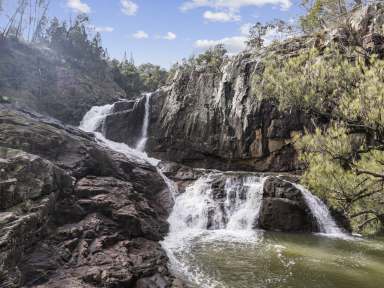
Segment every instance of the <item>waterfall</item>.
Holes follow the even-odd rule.
[[[150,111],[150,100],[151,94],[145,94],[145,111],[142,132],[142,136],[135,150],[124,143],[119,143],[106,139],[102,133],[102,129],[105,118],[113,112],[114,104],[98,107],[94,107],[84,116],[79,128],[87,132],[93,132],[99,144],[121,153],[132,159],[149,163],[157,168],[158,172],[168,187],[174,202],[174,206],[168,220],[170,227],[170,232],[161,244],[170,259],[171,269],[204,288],[219,287],[225,287],[207,274],[204,269],[192,264],[194,243],[219,243],[224,241],[233,245],[253,245],[258,242],[262,243],[264,232],[260,230],[254,229],[258,219],[262,202],[265,177],[258,176],[250,174],[226,172],[212,172],[199,178],[193,183],[187,187],[184,193],[178,194],[176,183],[167,178],[158,167],[159,160],[148,157],[144,151],[148,136],[148,131]],[[332,218],[326,205],[319,199],[301,186],[297,186],[301,191],[306,202],[319,224],[321,232],[338,237],[346,238]]]
[[[115,104],[107,104],[109,105],[99,106],[95,106],[90,109],[84,116],[80,124],[79,128],[84,131],[89,132],[94,132],[99,131],[97,130],[101,128],[103,122],[108,114],[109,114],[113,111],[114,105]]]
[[[164,180],[174,198],[175,205],[169,219],[171,232],[192,229],[208,230],[249,231],[253,229],[257,220],[262,202],[264,178],[257,176],[236,175],[229,173],[212,173],[201,177],[186,189],[186,192],[176,197],[177,191],[177,185],[169,179],[158,169],[159,174]],[[145,112],[142,130],[142,136],[135,150],[124,143],[119,143],[106,139],[100,131],[106,117],[113,112],[114,104],[96,107],[92,107],[85,115],[80,125],[80,129],[94,133],[99,144],[106,146],[113,150],[124,154],[139,161],[147,162],[156,167],[160,161],[149,157],[143,151],[147,142],[150,108],[150,98],[152,94],[148,93],[145,96]],[[304,199],[318,223],[320,232],[330,235],[345,235],[333,219],[326,205],[317,197],[300,185],[295,185],[303,194]],[[216,181],[225,181],[221,192],[211,186]]]
[[[302,186],[296,184],[295,186],[300,190],[303,196],[306,203],[310,209],[312,214],[313,214],[319,227],[320,232],[328,235],[339,236],[345,236],[345,233],[338,227],[336,223],[332,217],[330,212],[328,208],[318,197],[314,195]]]
[[[150,114],[150,99],[152,95],[152,93],[146,93],[144,97],[145,97],[145,110],[142,129],[142,134],[141,138],[138,143],[136,147],[136,150],[143,152],[144,152],[146,144],[148,137],[149,116]]]
[[[185,192],[177,197],[173,211],[169,219],[171,231],[179,231],[187,229],[212,230],[229,230],[233,231],[240,230],[252,230],[259,214],[263,192],[263,186],[264,178],[256,176],[228,176],[222,173],[215,173],[200,177],[194,184],[186,188]],[[213,182],[219,179],[225,179],[225,184],[222,191],[215,191],[212,186]]]
[[[109,105],[101,106],[94,106],[86,113],[81,122],[79,127],[82,131],[94,133],[97,141],[100,145],[105,146],[115,151],[123,154],[140,162],[147,162],[156,167],[160,161],[156,159],[149,157],[145,152],[134,149],[123,143],[115,142],[105,138],[102,132],[102,127],[104,122],[106,118],[109,114],[113,113],[114,103]],[[164,178],[163,172],[159,174]],[[170,180],[168,178],[166,182],[168,184]]]

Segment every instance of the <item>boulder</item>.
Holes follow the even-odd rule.
[[[71,193],[72,179],[65,171],[38,156],[34,155],[18,150],[0,147],[0,212],[22,203],[39,199],[52,193],[58,194],[60,193]]]
[[[300,190],[296,188],[293,184],[280,178],[270,176],[266,179],[264,185],[263,199],[261,207],[257,226],[263,229],[268,230],[290,232],[319,232],[315,219],[306,203]]]
[[[145,97],[140,100],[132,105],[132,102],[119,102],[115,104],[114,112],[106,117],[103,127],[104,131],[103,131],[106,138],[116,142],[125,143],[132,147],[136,147],[139,141],[142,136],[142,130],[144,118],[145,110]]]

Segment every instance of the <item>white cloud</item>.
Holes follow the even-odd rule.
[[[132,35],[134,38],[139,39],[148,39],[149,37],[149,35],[144,31],[140,30],[138,31]]]
[[[209,21],[214,22],[223,22],[240,21],[241,18],[240,15],[230,12],[220,12],[206,11],[203,15],[204,18]]]
[[[94,28],[95,32],[101,32],[99,33],[108,32],[113,32],[114,30],[114,28],[109,26],[95,26]]]
[[[273,41],[282,41],[289,38],[293,36],[293,33],[292,35],[286,32],[279,31],[279,29],[277,28],[269,28],[263,38],[264,40],[264,45],[266,46],[270,45]]]
[[[238,53],[247,48],[246,42],[248,39],[249,30],[253,25],[250,23],[246,23],[240,27],[241,35],[232,37],[227,37],[217,40],[197,40],[195,43],[195,47],[205,50],[215,46],[219,44],[223,44],[230,54],[234,54]],[[264,40],[264,45],[266,46],[270,45],[273,41],[277,40],[278,41],[282,41],[293,36],[285,32],[281,32],[276,28],[269,28],[263,38]]]
[[[283,9],[289,9],[292,4],[291,0],[191,0],[183,3],[180,9],[184,11],[202,7],[210,7],[218,9],[227,9],[233,11],[238,10],[243,7],[252,6],[258,7],[266,5],[272,5],[279,6]]]
[[[227,37],[222,39],[216,40],[197,40],[195,43],[195,47],[202,49],[207,49],[215,46],[219,44],[223,44],[230,54],[231,53],[237,53],[245,49],[246,47],[245,41],[247,40],[247,37],[243,36],[235,36],[233,37]]]
[[[130,0],[121,0],[120,2],[122,6],[121,11],[125,14],[129,16],[133,16],[136,15],[137,11],[138,11],[139,7],[136,3]]]
[[[176,34],[172,32],[168,32],[163,38],[163,39],[168,40],[174,40],[178,37],[177,36]]]
[[[253,24],[251,23],[247,23],[243,24],[240,28],[240,31],[242,35],[244,35],[248,36],[251,28],[252,28]]]
[[[91,11],[91,9],[89,5],[85,3],[84,3],[80,0],[67,0],[67,6],[73,10],[74,11],[78,13],[90,13]]]

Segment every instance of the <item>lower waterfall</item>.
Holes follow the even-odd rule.
[[[302,193],[307,204],[314,216],[318,224],[321,233],[324,233],[331,236],[340,237],[346,237],[345,233],[344,233],[340,227],[338,227],[336,223],[332,217],[330,212],[327,206],[316,196],[311,193],[301,185],[295,185]]]
[[[184,193],[178,193],[176,183],[167,178],[162,171],[158,168],[159,173],[167,184],[174,200],[174,207],[169,217],[170,231],[167,237],[162,241],[162,245],[170,259],[171,269],[185,281],[190,281],[192,287],[201,287],[205,288],[220,287],[283,287],[277,286],[270,285],[252,286],[242,285],[236,286],[223,284],[223,282],[216,279],[217,275],[206,272],[213,267],[201,266],[201,257],[206,257],[206,248],[212,253],[219,251],[223,255],[232,249],[250,249],[254,252],[265,253],[257,257],[278,257],[274,261],[280,261],[284,268],[282,275],[279,279],[282,283],[291,277],[291,274],[284,275],[296,262],[292,260],[288,260],[283,257],[284,245],[274,244],[268,238],[266,232],[256,228],[262,201],[265,177],[250,173],[214,171],[202,176],[186,188]],[[138,160],[148,162],[157,168],[160,160],[148,157],[144,150],[149,122],[149,108],[150,94],[146,94],[146,102],[142,138],[135,149],[125,144],[111,141],[104,137],[102,128],[105,117],[113,112],[114,104],[97,107],[93,107],[84,117],[79,128],[87,132],[93,132],[99,144]],[[343,238],[343,232],[338,228],[325,204],[302,186],[297,184],[319,225],[321,232],[327,235]],[[220,189],[213,189],[213,185],[217,185],[218,179],[223,180]],[[210,254],[205,260],[212,258]],[[247,257],[246,253],[243,257]]]

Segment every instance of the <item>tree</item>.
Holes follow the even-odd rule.
[[[312,116],[314,129],[306,131],[305,136],[295,139],[296,145],[300,154],[300,158],[307,168],[301,181],[336,208],[342,209],[350,218],[356,231],[370,232],[384,229],[384,72],[384,61],[371,56],[370,62],[349,59],[332,47],[321,53],[314,49],[290,59],[272,57],[264,62],[265,68],[263,76],[255,79],[254,90],[259,99],[267,95],[273,99],[282,110],[297,107]]]
[[[273,30],[281,34],[288,34],[292,32],[293,30],[292,26],[282,20],[277,19],[275,20],[270,22],[266,24],[261,24],[263,23],[258,22],[250,28],[250,29],[247,42],[246,42],[248,47],[255,49],[261,48],[264,44],[265,40],[265,36],[267,35],[268,31]]]
[[[301,4],[307,11],[306,15],[300,18],[301,25],[304,31],[309,32],[320,30],[330,26],[344,26],[348,25],[348,19],[352,10],[356,5],[360,6],[363,1],[359,0],[302,0]]]
[[[9,20],[3,28],[1,35],[4,38],[11,37],[22,38],[29,41],[36,41],[39,37],[44,28],[44,24],[46,24],[47,20],[47,12],[50,2],[49,0],[18,0],[15,10],[8,16]],[[3,2],[2,0],[0,3],[0,10],[1,10]]]
[[[264,37],[268,29],[269,29],[269,25],[264,25],[259,22],[258,22],[250,28],[247,44],[247,45],[252,48],[260,48],[263,46],[264,42]]]
[[[152,63],[146,63],[148,64],[143,64],[138,67],[138,71],[142,82],[143,90],[149,92],[157,90],[160,87],[166,84],[166,81],[168,77],[168,72],[164,69],[163,69],[159,66],[151,64]]]
[[[227,51],[225,48],[223,44],[219,44],[215,46],[211,48],[210,48],[203,53],[202,53],[195,58],[194,57],[190,58],[190,61],[192,65],[197,65],[205,68],[212,71],[213,72],[218,72],[225,58],[226,53],[227,55]]]

